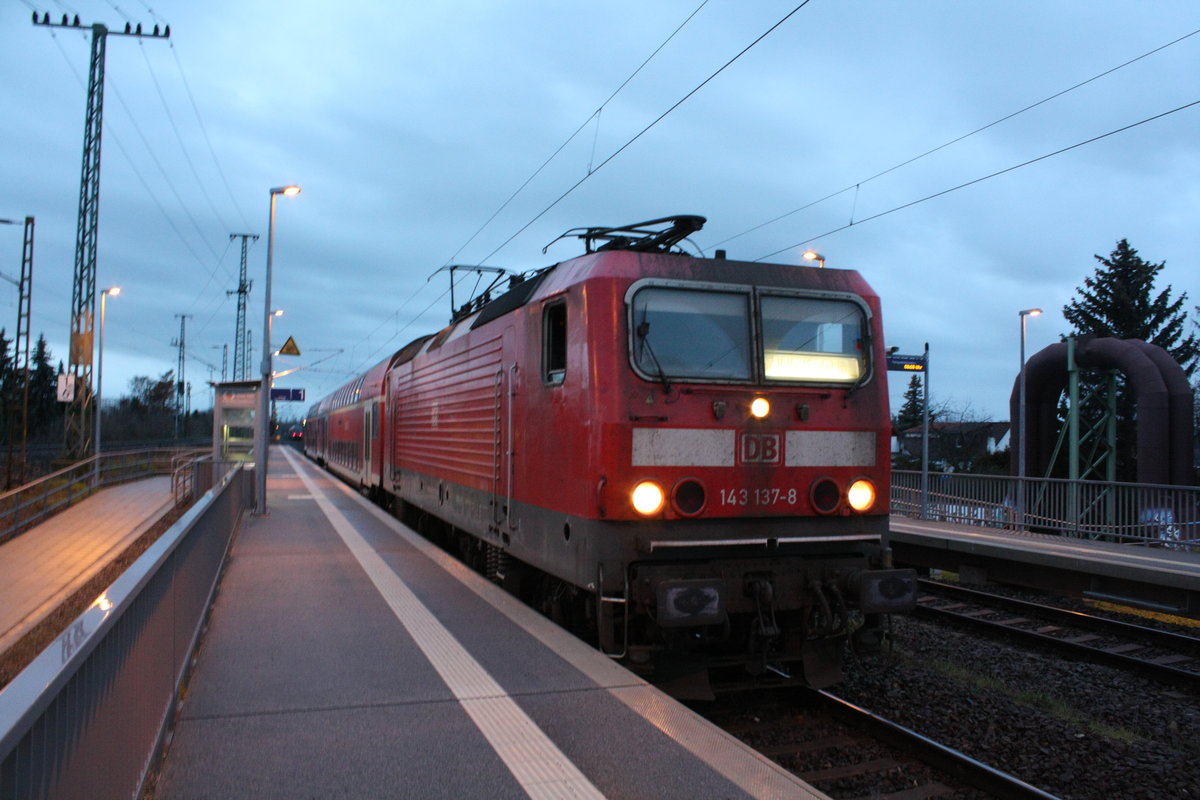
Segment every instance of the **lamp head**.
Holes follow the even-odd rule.
[[[802,254],[802,258],[811,261],[818,261],[819,266],[823,268],[825,261],[825,257],[819,252],[809,249]]]
[[[102,295],[114,296],[118,296],[121,292],[121,287],[117,286],[113,286],[102,291]]]
[[[290,197],[295,196],[301,193],[301,188],[297,185],[290,185],[286,186],[272,188],[269,192],[273,195],[281,194]]]

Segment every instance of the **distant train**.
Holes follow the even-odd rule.
[[[894,569],[882,541],[888,522],[890,420],[879,299],[855,271],[729,261],[684,255],[677,245],[704,224],[703,217],[679,216],[622,227],[569,230],[585,242],[587,254],[510,280],[506,294],[469,303],[438,333],[417,339],[310,408],[303,449],[325,468],[389,504],[424,531],[444,536],[463,558],[558,619],[588,631],[604,652],[636,664],[656,664],[665,657],[799,675],[815,686],[839,681],[847,636],[858,649],[878,648],[885,641],[884,614],[910,610],[916,601],[913,571]]]

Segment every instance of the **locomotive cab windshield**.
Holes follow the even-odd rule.
[[[753,287],[710,286],[640,282],[629,289],[631,360],[637,372],[652,380],[697,380],[719,382],[790,382],[856,386],[869,376],[869,349],[866,345],[870,310],[853,295],[796,295],[762,291]]]

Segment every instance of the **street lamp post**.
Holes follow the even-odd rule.
[[[120,287],[115,286],[102,290],[100,297],[100,320],[96,377],[95,412],[94,465],[94,480],[96,489],[100,489],[100,478],[102,407],[102,388],[104,341],[106,313],[106,301],[108,296],[118,296],[121,292]]]
[[[298,195],[301,190],[298,185],[270,188],[270,204],[264,297],[264,315],[259,417],[259,431],[257,453],[257,490],[256,515],[265,516],[267,512],[266,493],[269,442],[270,438],[269,409],[272,369],[272,354],[270,342],[271,300],[274,232],[276,199],[277,195],[292,196]]]
[[[1025,529],[1025,491],[1024,482],[1026,470],[1026,378],[1025,364],[1026,334],[1026,319],[1030,316],[1038,316],[1043,312],[1039,307],[1019,311],[1020,327],[1020,360],[1018,414],[1018,461],[1017,502],[1018,522],[1021,529]]]

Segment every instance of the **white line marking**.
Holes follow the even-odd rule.
[[[287,496],[287,500],[310,500],[314,499],[313,494],[291,494]]]
[[[503,689],[416,597],[299,466],[294,456],[284,448],[285,456],[333,527],[358,561],[378,591],[530,798],[600,798],[604,797],[506,693]]]
[[[799,778],[675,702],[581,640],[565,633],[551,622],[429,542],[344,484],[337,482],[335,488],[362,508],[445,571],[624,705],[675,741],[699,760],[755,798],[795,798],[799,800],[829,800],[828,796],[807,785]]]

